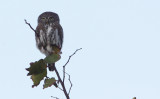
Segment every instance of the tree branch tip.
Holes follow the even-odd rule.
[[[25,23],[29,25],[31,23],[28,23],[26,19],[24,19]]]
[[[59,98],[51,96],[53,98],[59,99]]]
[[[36,30],[32,27],[30,23],[28,23],[26,19],[24,19],[25,23],[36,33]]]

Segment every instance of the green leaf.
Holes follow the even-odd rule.
[[[56,82],[55,78],[46,78],[44,82],[43,89],[50,87],[55,84],[56,84]]]
[[[56,53],[52,54],[48,56],[44,59],[45,62],[50,64],[53,63],[57,62],[61,57],[59,54],[54,54]]]
[[[33,83],[32,88],[38,85],[39,85],[40,81],[44,79],[43,78],[47,76],[47,70],[46,68],[44,72],[43,70],[43,72],[39,74],[35,74],[31,76],[31,78],[34,84]]]
[[[30,67],[25,70],[29,71],[29,74],[28,72],[27,76],[32,75],[40,74],[41,73],[47,68],[46,64],[43,59],[40,60],[33,63],[30,63]]]

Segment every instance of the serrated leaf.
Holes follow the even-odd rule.
[[[35,74],[31,76],[31,78],[34,84],[33,83],[32,88],[38,85],[39,85],[40,81],[44,79],[43,78],[47,76],[47,69],[45,69],[42,73],[38,74]]]
[[[45,62],[50,64],[53,63],[57,62],[60,58],[61,58],[59,54],[54,54],[56,53],[52,54],[48,56],[44,59]]]
[[[29,71],[28,75],[27,73],[28,76],[31,75],[39,74],[43,72],[46,68],[47,67],[46,64],[42,58],[41,60],[37,61],[33,63],[34,62],[30,63],[30,67],[25,70]]]
[[[44,82],[43,89],[50,87],[56,83],[56,82],[55,78],[46,78]]]

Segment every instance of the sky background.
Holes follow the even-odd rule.
[[[62,74],[62,67],[66,62],[71,54],[78,48],[84,48],[73,56],[66,68],[67,73],[71,74],[71,79],[73,86],[70,95],[71,99],[131,99],[135,96],[139,99],[160,99],[160,25],[160,15],[159,11],[160,7],[160,0],[22,0],[0,0],[0,7],[0,51],[1,68],[0,77],[0,99],[52,99],[51,96],[59,97],[61,99],[65,99],[63,92],[53,87],[43,90],[43,80],[38,87],[32,88],[32,82],[25,69],[29,67],[29,63],[33,62],[45,57],[36,47],[34,32],[25,24],[24,19],[26,19],[35,29],[37,25],[37,18],[42,12],[51,11],[58,13],[61,21],[61,24],[64,30],[64,43],[62,51],[63,52],[61,60],[56,63],[58,71]],[[69,83],[66,78],[66,87],[69,88]],[[49,73],[49,76],[56,76],[55,73]]]

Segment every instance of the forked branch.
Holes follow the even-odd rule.
[[[72,56],[76,54],[76,52],[82,49],[83,48],[80,48],[76,50],[73,54],[69,56],[68,60],[63,67],[63,84],[65,80],[65,72],[66,74],[65,69],[66,65],[68,64]]]
[[[70,75],[67,73],[66,73],[65,68],[66,66],[69,62],[72,56],[76,54],[76,52],[82,49],[83,48],[78,49],[71,55],[70,55],[68,60],[64,66],[63,67],[63,82],[60,76],[58,71],[57,70],[55,66],[55,71],[59,81],[62,87],[64,93],[67,99],[70,99],[69,95],[72,87],[73,85],[70,79]],[[66,90],[64,82],[65,78],[65,74],[67,74],[69,77],[68,79],[71,85],[69,90],[67,94],[67,90]]]

